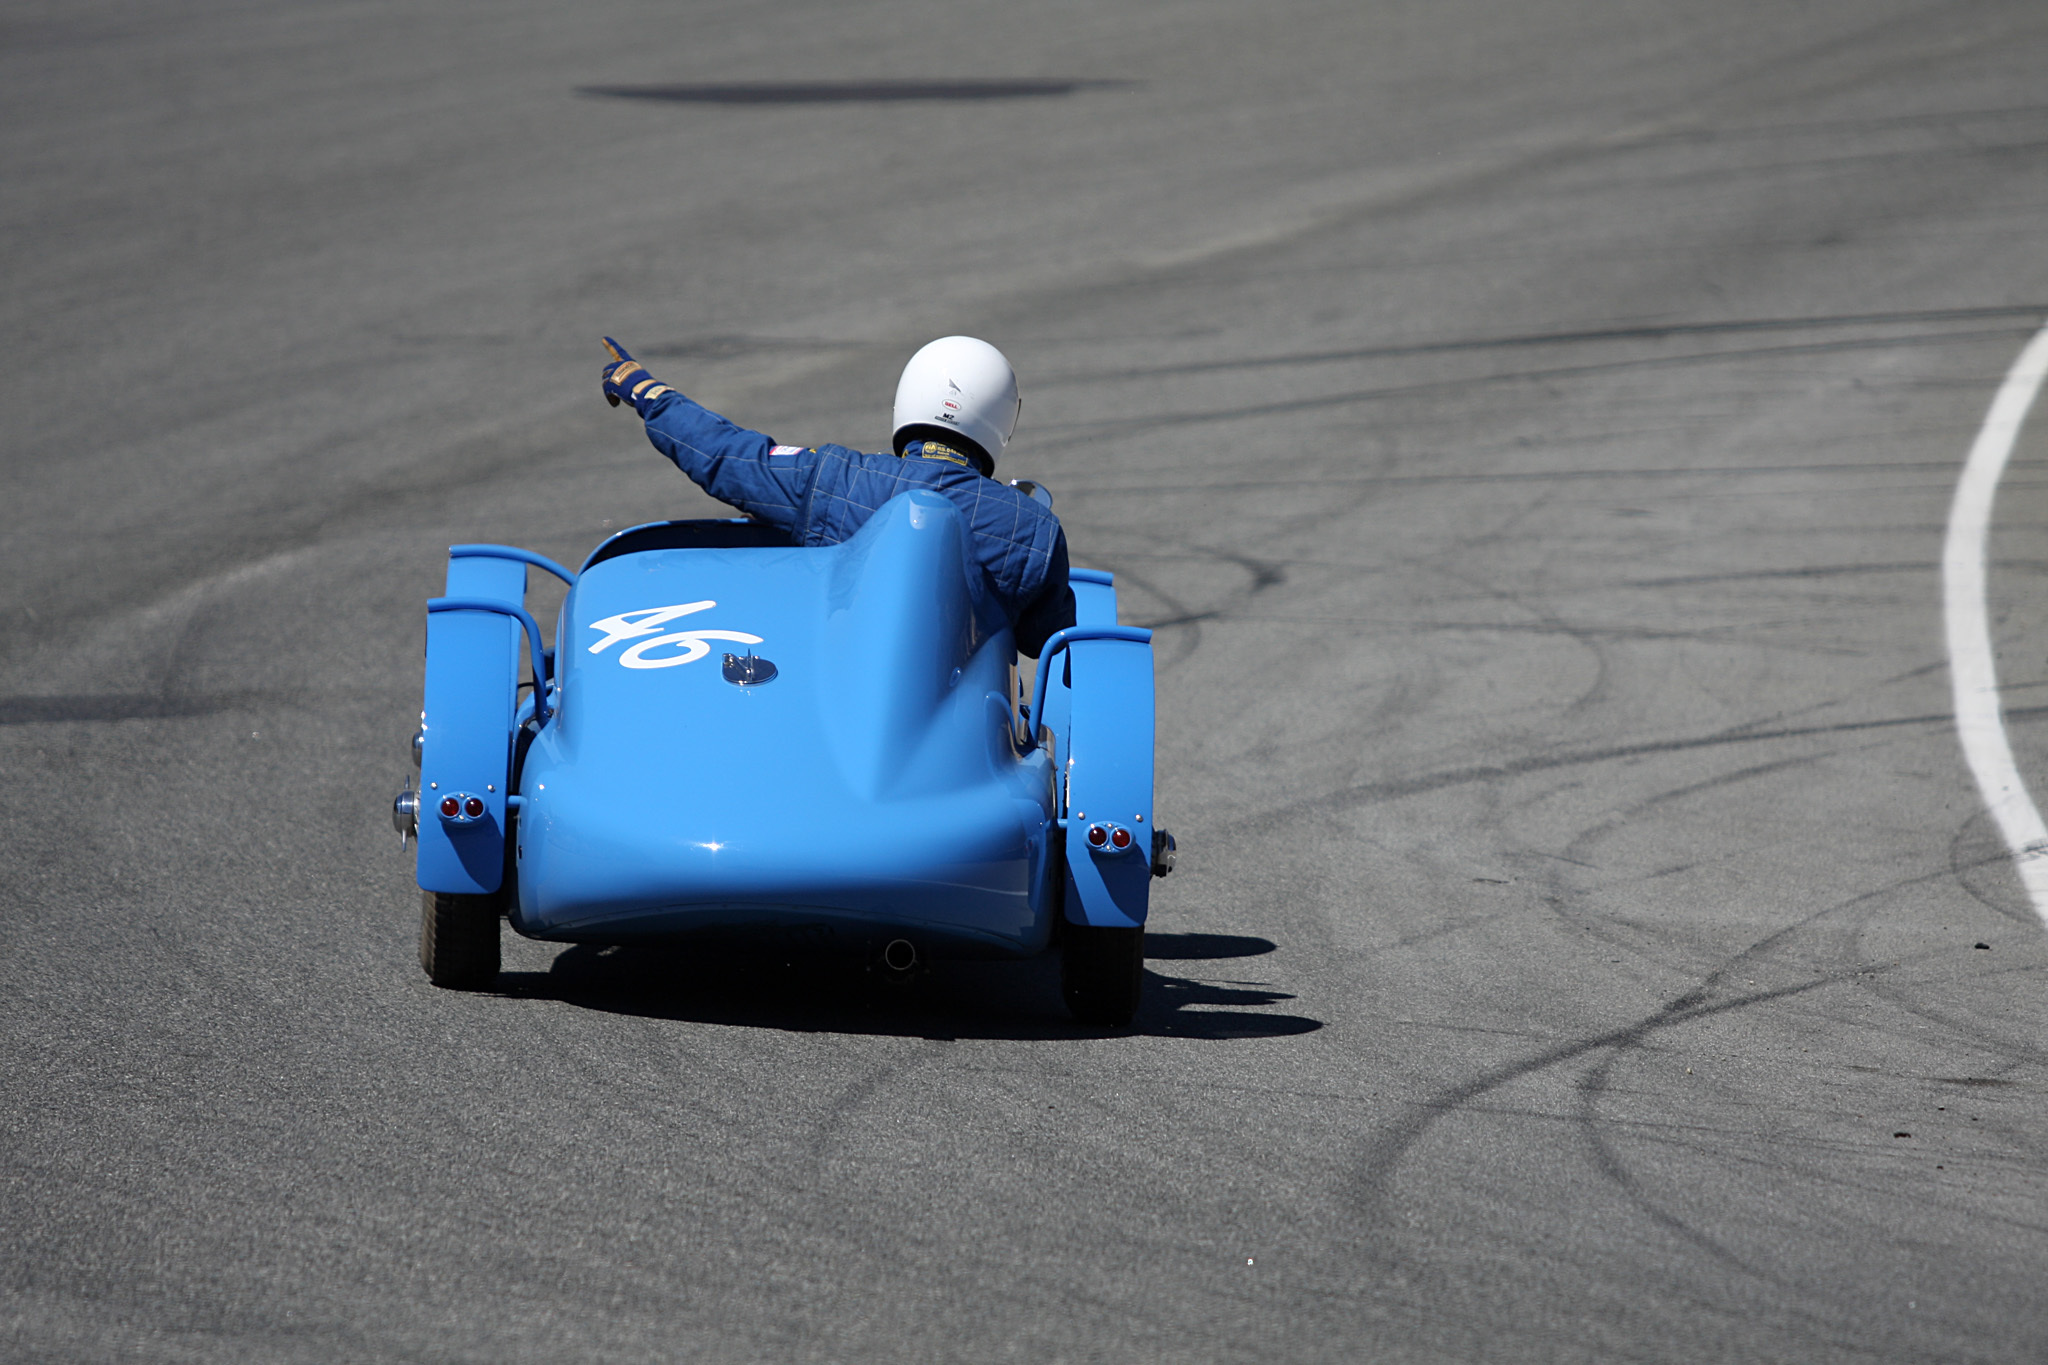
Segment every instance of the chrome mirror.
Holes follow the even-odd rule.
[[[1049,510],[1053,507],[1053,498],[1048,489],[1040,483],[1030,480],[1014,479],[1009,481],[1010,486],[1015,487]]]

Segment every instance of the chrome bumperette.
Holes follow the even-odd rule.
[[[409,787],[395,795],[392,804],[392,823],[395,831],[400,834],[402,852],[410,839],[417,836],[417,823],[419,807],[419,795]]]
[[[1177,859],[1177,844],[1171,833],[1161,828],[1155,828],[1152,833],[1151,872],[1154,878],[1164,878],[1172,872]]]

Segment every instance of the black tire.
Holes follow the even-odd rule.
[[[484,990],[495,984],[500,968],[499,895],[468,895],[425,891],[423,895],[419,958],[422,968],[436,987],[460,990]]]
[[[1076,1021],[1099,1027],[1122,1028],[1130,1024],[1140,1003],[1143,973],[1143,928],[1126,929],[1082,926],[1069,923],[1062,926],[1062,984],[1064,1001]]]

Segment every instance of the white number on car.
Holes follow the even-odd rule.
[[[716,607],[716,601],[707,601],[633,610],[592,622],[588,628],[604,632],[604,637],[589,647],[588,653],[597,654],[623,640],[638,640],[618,655],[621,666],[638,669],[668,668],[692,662],[709,654],[711,639],[752,645],[762,643],[762,637],[742,632],[712,629],[664,632],[662,628],[679,618]],[[648,657],[651,651],[679,648],[682,652]]]

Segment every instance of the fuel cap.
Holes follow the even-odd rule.
[[[750,652],[743,657],[729,652],[723,655],[723,677],[729,683],[742,687],[764,684],[773,680],[778,674],[777,666],[769,660]]]

